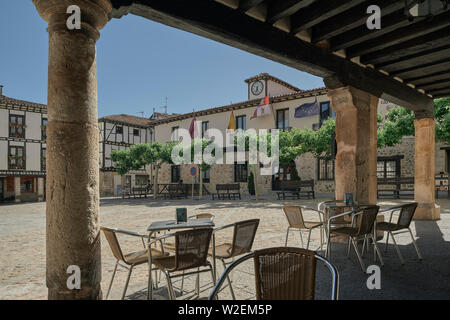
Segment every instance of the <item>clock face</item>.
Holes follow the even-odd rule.
[[[264,86],[264,85],[261,81],[257,81],[253,83],[251,87],[251,91],[253,95],[257,96],[261,94],[263,90]]]

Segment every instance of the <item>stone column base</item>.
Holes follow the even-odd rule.
[[[420,204],[419,202],[419,204],[414,215],[414,220],[431,220],[433,221],[440,220],[440,206],[436,204],[432,203],[433,204]]]

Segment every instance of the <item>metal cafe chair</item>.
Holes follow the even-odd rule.
[[[198,213],[200,214],[193,215],[188,217],[188,219],[209,219],[212,221],[213,221],[215,217],[213,214],[209,213]],[[175,247],[174,244],[169,243],[165,243],[164,246],[166,248],[169,250],[174,250]],[[184,275],[182,276],[181,285],[181,289],[180,287],[181,292],[183,292],[184,286]],[[199,274],[197,274],[197,294],[199,291]],[[184,274],[184,270],[183,273]]]
[[[322,216],[324,213],[316,209],[302,206],[283,206],[282,208],[285,214],[288,221],[289,225],[287,229],[285,242],[285,246],[287,246],[288,239],[289,233],[291,229],[299,231],[302,248],[304,246],[303,243],[302,230],[308,230],[308,237],[306,249],[308,250],[309,248],[311,233],[315,228],[319,228],[320,236],[320,250],[323,246],[323,227]],[[320,221],[305,221],[303,215],[303,210],[307,210],[317,212]]]
[[[422,256],[420,252],[416,242],[413,234],[410,228],[410,224],[412,220],[418,204],[416,203],[410,203],[408,204],[402,205],[385,209],[379,212],[390,212],[389,222],[381,222],[377,223],[377,229],[382,231],[387,232],[386,244],[385,249],[387,253],[388,248],[389,236],[391,236],[398,256],[400,260],[402,265],[405,263],[395,239],[393,234],[397,235],[401,233],[409,232],[418,257],[421,262]],[[398,217],[396,222],[392,221],[394,213],[398,213]]]
[[[240,258],[228,266],[221,276],[218,282],[209,296],[209,300],[216,299],[221,287],[233,269],[242,263],[253,258],[254,264],[256,295],[256,300],[314,300],[315,296],[316,272],[316,267],[317,261],[323,262],[331,274],[331,300],[337,300],[339,292],[339,275],[335,266],[326,259],[312,251],[301,248],[285,247],[278,247],[276,248],[270,248],[254,251]]]
[[[149,252],[149,263],[151,269],[153,264],[165,274],[170,299],[175,301],[176,297],[172,283],[172,279],[180,276],[196,274],[207,272],[211,273],[213,284],[215,284],[215,280],[212,266],[207,260],[210,243],[213,230],[212,228],[200,228],[188,230],[180,231],[174,233],[164,235],[156,238],[149,242],[149,246],[168,238],[175,237],[175,246],[174,255],[165,256],[161,255],[154,256],[152,251]],[[190,269],[197,269],[197,270],[181,274],[173,274],[182,271],[192,270]],[[150,297],[153,298],[153,293],[152,286],[150,286]],[[201,270],[202,267],[206,267],[206,269]],[[151,271],[149,275],[151,278]]]
[[[375,251],[378,256],[382,266],[384,263],[376,242],[376,218],[379,211],[379,206],[364,206],[356,211],[354,210],[335,215],[329,218],[327,230],[328,233],[327,240],[328,238],[326,256],[329,259],[331,255],[331,234],[335,234],[348,236],[347,257],[350,253],[350,246],[352,243],[363,272],[366,272],[365,266],[358,248],[357,241],[362,240],[366,241],[371,238],[374,248],[374,259],[375,257]],[[346,215],[352,217],[352,222],[351,226],[337,227],[332,229],[331,225],[334,219],[338,219]]]
[[[144,238],[148,238],[148,236],[135,232],[117,229],[108,228],[103,226],[99,228],[103,231],[106,238],[114,256],[116,258],[116,262],[112,276],[105,299],[108,299],[109,294],[112,287],[113,281],[115,277],[118,266],[122,267],[128,270],[128,274],[125,286],[123,290],[122,297],[122,301],[125,297],[131,275],[134,267],[139,265],[148,263],[148,255],[147,248],[145,243]],[[141,238],[144,250],[132,252],[127,254],[124,254],[117,238],[117,234],[122,234]],[[163,252],[153,248],[151,250],[153,256],[163,256]]]
[[[232,259],[240,255],[248,253],[251,251],[254,240],[260,219],[252,219],[238,222],[214,229],[214,233],[230,228],[233,228],[233,234],[232,243],[228,242],[216,245],[215,250],[216,259],[217,258],[221,259],[224,269],[233,261],[227,262],[224,260],[228,259]],[[235,299],[235,295],[232,286],[231,278],[227,277],[228,284],[232,298]],[[209,255],[212,256],[212,248],[210,248]]]

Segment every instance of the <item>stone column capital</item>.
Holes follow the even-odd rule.
[[[362,109],[369,110],[370,105],[371,101],[371,95],[368,93],[353,87],[349,86],[343,87],[331,90],[328,93],[333,109],[337,112],[357,108]]]
[[[414,120],[414,126],[417,128],[429,127],[433,127],[434,129],[435,123],[435,119],[433,118],[422,118]]]
[[[109,19],[109,14],[112,10],[112,6],[109,0],[32,0],[40,16],[49,23],[48,31],[49,33],[57,31],[61,31],[80,32],[84,34],[97,41],[100,35],[98,31],[105,26]],[[81,30],[69,30],[67,27],[67,19],[71,16],[67,12],[68,7],[74,5],[79,6],[81,13]]]

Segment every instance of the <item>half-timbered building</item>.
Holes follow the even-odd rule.
[[[150,143],[154,141],[154,132],[152,124],[152,120],[146,118],[123,114],[106,116],[99,119],[99,127],[100,139],[99,143],[100,191],[101,195],[119,195],[124,187],[130,188],[137,186],[144,186],[148,185],[151,173],[150,168],[144,168],[139,171],[133,171],[126,175],[122,183],[122,178],[115,170],[111,156],[111,152],[114,150],[129,149],[132,145],[140,143]]]
[[[2,88],[0,85],[0,201],[8,200],[17,202],[43,200],[45,196],[46,152],[46,135],[47,113],[46,105],[10,98],[3,95]]]

